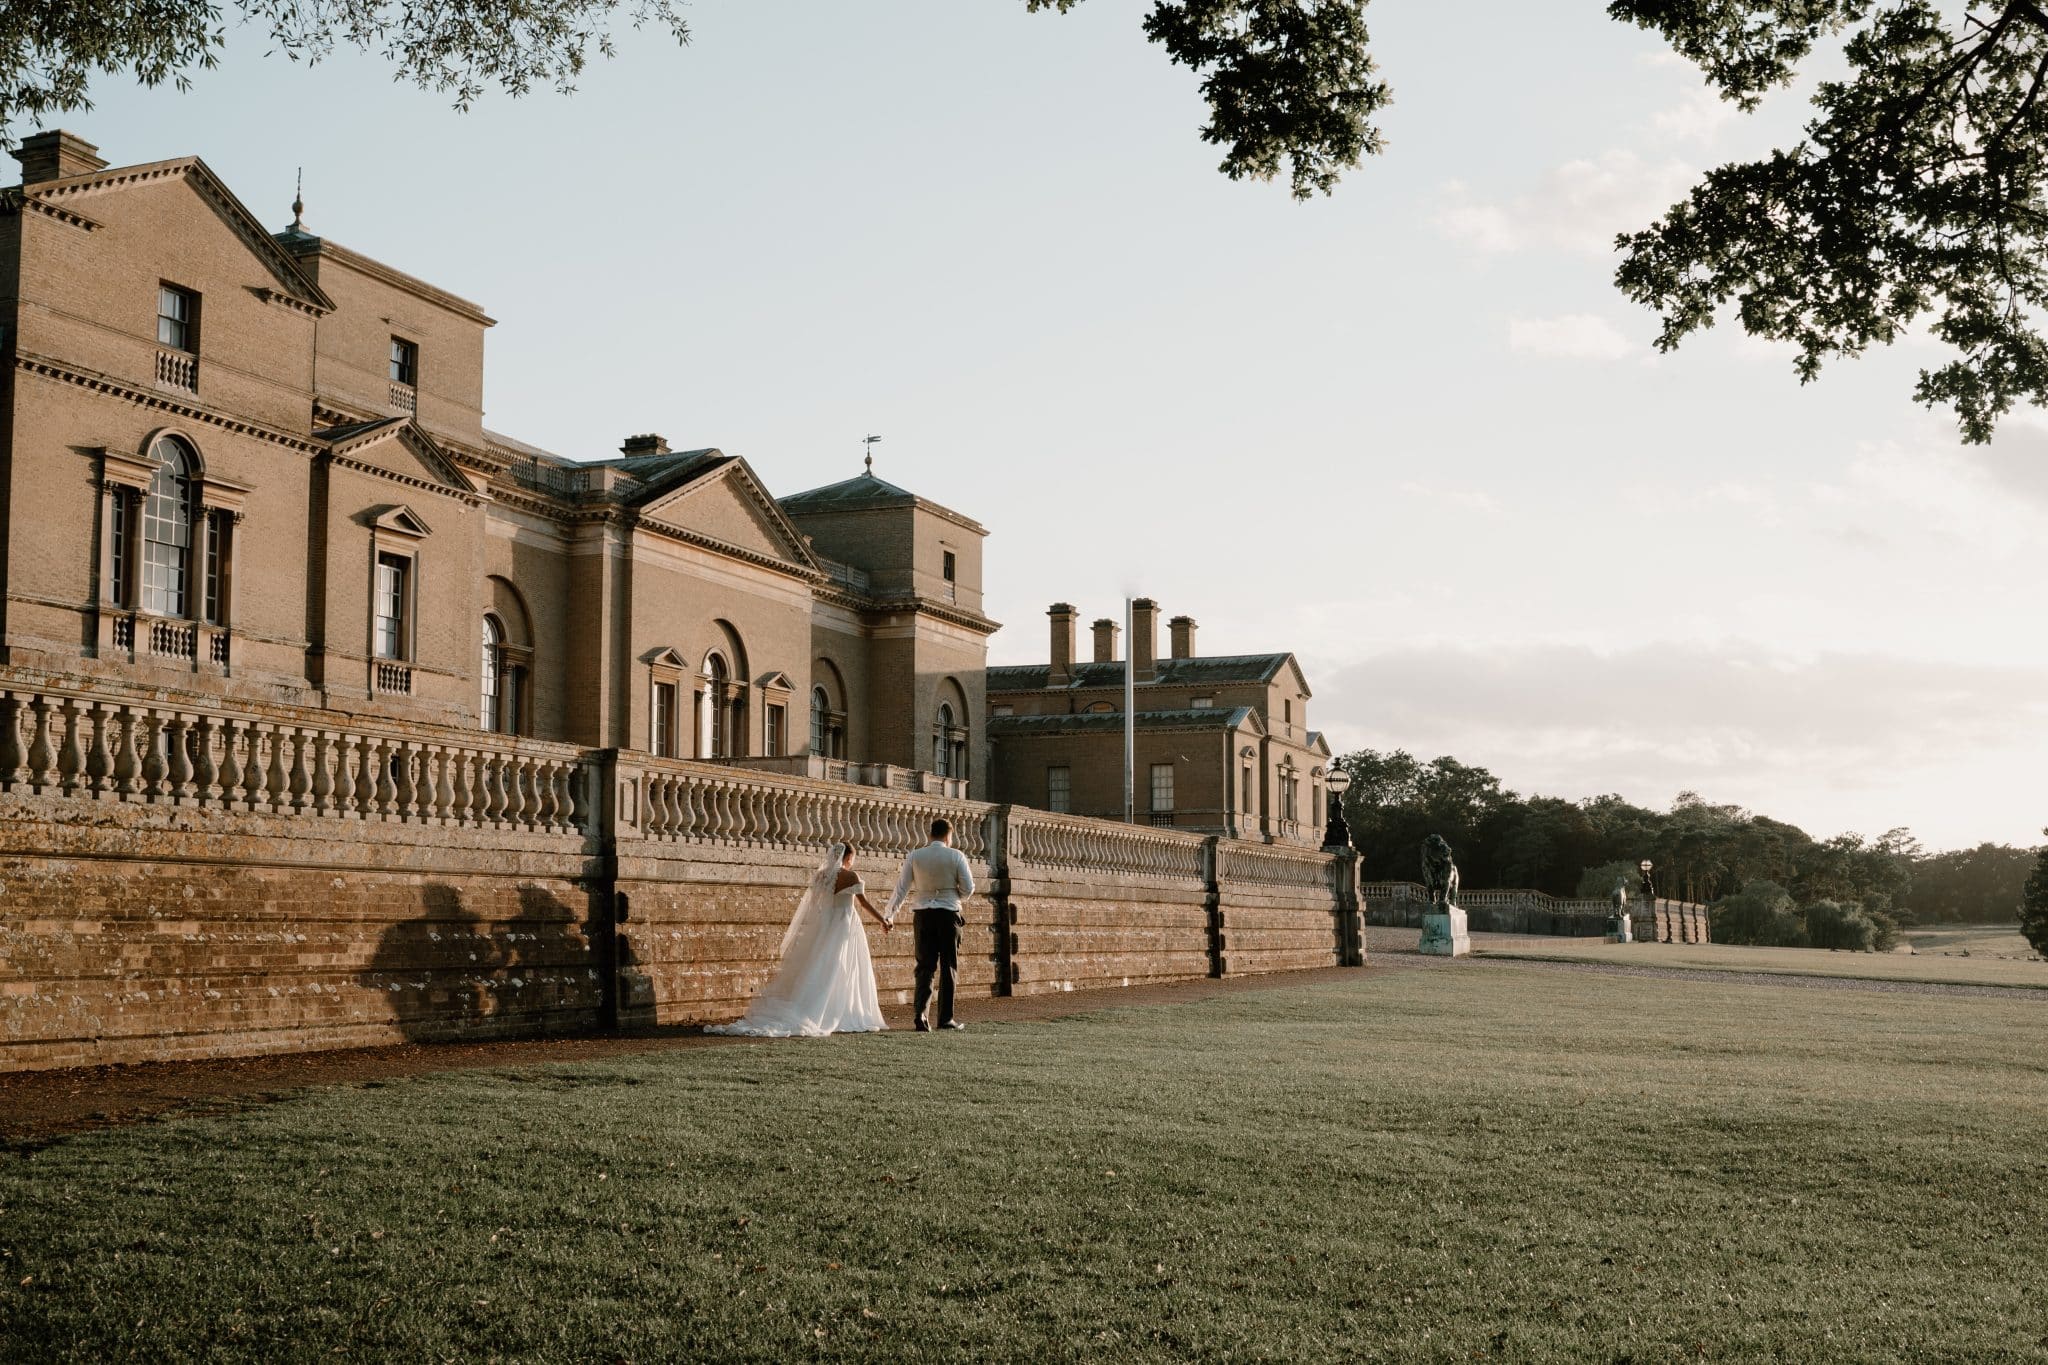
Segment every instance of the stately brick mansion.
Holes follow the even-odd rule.
[[[744,459],[638,434],[605,459],[567,459],[485,428],[482,409],[485,312],[477,305],[315,234],[295,203],[290,225],[270,232],[197,157],[113,168],[76,135],[45,131],[21,143],[22,185],[0,194],[0,343],[6,351],[0,520],[0,663],[179,696],[312,707],[1094,815],[1121,815],[1121,670],[1112,623],[1097,623],[1094,662],[1075,661],[1073,609],[1055,606],[1049,666],[988,669],[981,525],[872,474],[777,499]],[[1311,846],[1320,843],[1325,744],[1305,723],[1308,688],[1292,655],[1195,658],[1191,620],[1172,622],[1172,657],[1158,659],[1149,601],[1130,649],[1139,689],[1139,818],[1159,824]]]
[[[0,234],[5,351],[4,646],[7,663],[175,689],[499,730],[586,745],[777,766],[809,761],[930,775],[961,796],[985,769],[983,669],[992,622],[981,613],[982,526],[869,474],[778,501],[744,460],[713,449],[673,450],[657,435],[629,437],[616,457],[574,463],[486,429],[482,417],[484,312],[479,306],[317,235],[300,218],[271,233],[197,157],[112,169],[77,136],[49,131],[22,142],[23,186],[6,192]]]

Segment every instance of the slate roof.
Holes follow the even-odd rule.
[[[1156,661],[1157,677],[1154,683],[1138,683],[1139,687],[1158,685],[1197,686],[1271,681],[1290,662],[1290,653],[1163,659]],[[1050,673],[1049,663],[992,667],[986,670],[988,691],[1021,691],[1046,689]],[[1071,687],[1120,687],[1124,681],[1124,661],[1101,662],[1077,662],[1071,670],[1075,679]]]
[[[918,501],[915,494],[879,478],[870,471],[844,481],[796,493],[777,500],[787,510],[834,510],[852,508],[909,505]]]
[[[1125,718],[1121,711],[1074,714],[993,717],[987,722],[990,736],[1059,733],[1122,732]],[[1250,707],[1222,708],[1210,707],[1137,712],[1138,730],[1231,730],[1257,719]]]

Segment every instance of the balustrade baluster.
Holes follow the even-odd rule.
[[[423,741],[408,743],[411,760],[413,797],[407,817],[418,823],[431,824],[434,816],[434,779],[432,769],[433,746]]]
[[[323,728],[310,731],[310,749],[308,784],[309,805],[314,814],[324,816],[333,812],[334,779],[331,767],[335,742],[335,734]]]
[[[200,715],[195,722],[196,747],[193,779],[195,804],[206,808],[220,805],[219,771],[214,754],[214,747],[218,731],[218,723],[212,716]]]
[[[477,795],[474,779],[475,754],[473,750],[463,749],[453,754],[451,812],[452,822],[458,826],[471,827],[479,823],[476,811]]]
[[[394,794],[392,816],[398,822],[409,822],[413,816],[416,794],[413,760],[415,745],[409,740],[392,740],[391,745],[391,763]]]
[[[115,790],[123,800],[133,799],[140,793],[142,761],[138,746],[139,717],[132,707],[120,705],[117,715],[119,724],[113,774]]]
[[[81,733],[85,720],[84,710],[74,699],[66,698],[61,704],[63,738],[59,747],[57,764],[60,789],[68,794],[81,788],[85,781],[85,767],[84,746]]]
[[[648,838],[663,840],[673,838],[678,821],[675,805],[675,780],[664,774],[649,772],[643,783],[642,829]]]
[[[31,736],[27,749],[28,782],[37,795],[54,783],[55,749],[51,741],[50,704],[45,697],[38,695],[31,702]]]
[[[487,750],[478,754],[476,762],[478,787],[477,816],[480,825],[487,828],[499,828],[503,810],[503,798],[500,786],[499,762],[496,755]]]
[[[0,786],[12,791],[24,784],[26,779],[25,746],[21,738],[22,701],[19,692],[0,692]]]
[[[196,804],[193,761],[191,752],[194,718],[183,712],[173,712],[168,718],[165,730],[167,766],[168,798],[174,805],[187,806]]]
[[[366,737],[365,750],[370,770],[367,774],[374,797],[374,804],[369,813],[381,821],[390,822],[396,818],[394,814],[397,790],[394,770],[397,744],[383,736]]]
[[[292,813],[303,813],[314,803],[311,798],[314,783],[311,769],[318,760],[309,759],[308,749],[317,742],[317,734],[304,727],[294,727],[289,733],[289,750],[286,789]]]
[[[85,759],[85,788],[94,797],[103,799],[107,798],[113,763],[107,731],[110,722],[111,708],[105,702],[95,702],[90,705],[91,719],[91,732]]]
[[[334,770],[333,813],[343,818],[360,818],[360,789],[356,778],[359,768],[358,737],[344,731],[337,736]]]
[[[521,757],[520,766],[522,789],[522,823],[529,832],[539,832],[545,828],[542,817],[545,809],[545,803],[541,788],[540,761],[531,755]]]
[[[139,768],[138,796],[145,801],[153,802],[159,800],[168,767],[164,757],[161,714],[153,709],[138,712],[135,723],[138,734]]]
[[[439,761],[442,755],[442,746],[423,742],[419,747],[418,775],[417,780],[419,821],[424,824],[441,824]]]

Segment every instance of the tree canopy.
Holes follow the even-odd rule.
[[[1656,222],[1618,239],[1618,287],[1658,315],[1663,350],[1731,313],[1750,334],[1791,343],[1802,381],[1815,378],[1829,359],[1855,356],[1923,327],[1947,352],[1919,375],[1916,398],[1954,411],[1965,441],[1985,442],[2015,402],[2048,403],[2048,347],[2040,322],[2048,297],[2048,5],[2024,0],[1611,0],[1609,16],[1655,33],[1700,70],[1709,88],[1746,111],[1814,63],[1840,61],[1847,73],[1818,82],[1803,136],[1792,146],[1713,170]],[[617,22],[689,39],[677,0],[110,0],[87,5],[28,0],[0,6],[0,137],[50,114],[89,107],[89,80],[113,73],[180,85],[218,60],[232,9],[294,59],[316,62],[342,45],[381,53],[403,78],[468,105],[493,85],[516,96],[542,84],[568,91],[592,54],[609,55]],[[1328,194],[1344,172],[1384,146],[1374,118],[1391,98],[1371,56],[1364,0],[1153,0],[1142,34],[1195,76],[1209,112],[1200,137],[1225,149],[1220,169],[1231,178],[1285,179],[1296,198]],[[1067,12],[1083,0],[1023,0],[1029,11]]]
[[[1531,888],[1561,897],[1607,897],[1617,876],[1628,875],[1642,859],[1652,860],[1659,895],[1701,903],[1715,902],[1755,886],[1765,887],[1743,910],[1759,925],[1769,925],[1778,894],[1796,907],[1827,903],[1907,920],[2011,922],[2036,853],[1987,843],[1974,850],[1928,854],[1906,829],[1893,829],[1872,840],[1851,832],[1819,839],[1794,825],[1684,791],[1662,812],[1609,795],[1576,802],[1509,791],[1491,772],[1445,755],[1425,762],[1404,751],[1360,750],[1334,760],[1354,778],[1344,797],[1345,816],[1367,880],[1418,880],[1419,846],[1425,834],[1440,833],[1452,844],[1466,888]]]

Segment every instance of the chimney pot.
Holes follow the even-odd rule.
[[[1098,663],[1116,662],[1120,627],[1113,619],[1103,618],[1093,622],[1094,652],[1094,661]]]
[[[1132,604],[1132,639],[1129,646],[1135,681],[1148,682],[1156,679],[1158,603],[1148,597],[1135,599]]]
[[[1072,681],[1077,613],[1071,604],[1062,602],[1052,604],[1048,611],[1050,622],[1050,665],[1048,679],[1048,686],[1065,686]]]
[[[1197,623],[1190,616],[1182,615],[1171,619],[1169,623],[1171,658],[1176,659],[1190,659],[1196,657],[1196,639]]]
[[[648,433],[629,436],[621,446],[622,453],[628,458],[644,456],[661,455],[670,453],[670,448],[664,437],[654,433]]]
[[[107,162],[97,155],[96,146],[67,131],[59,129],[36,133],[22,140],[13,154],[21,164],[24,185],[91,173],[105,168]]]

